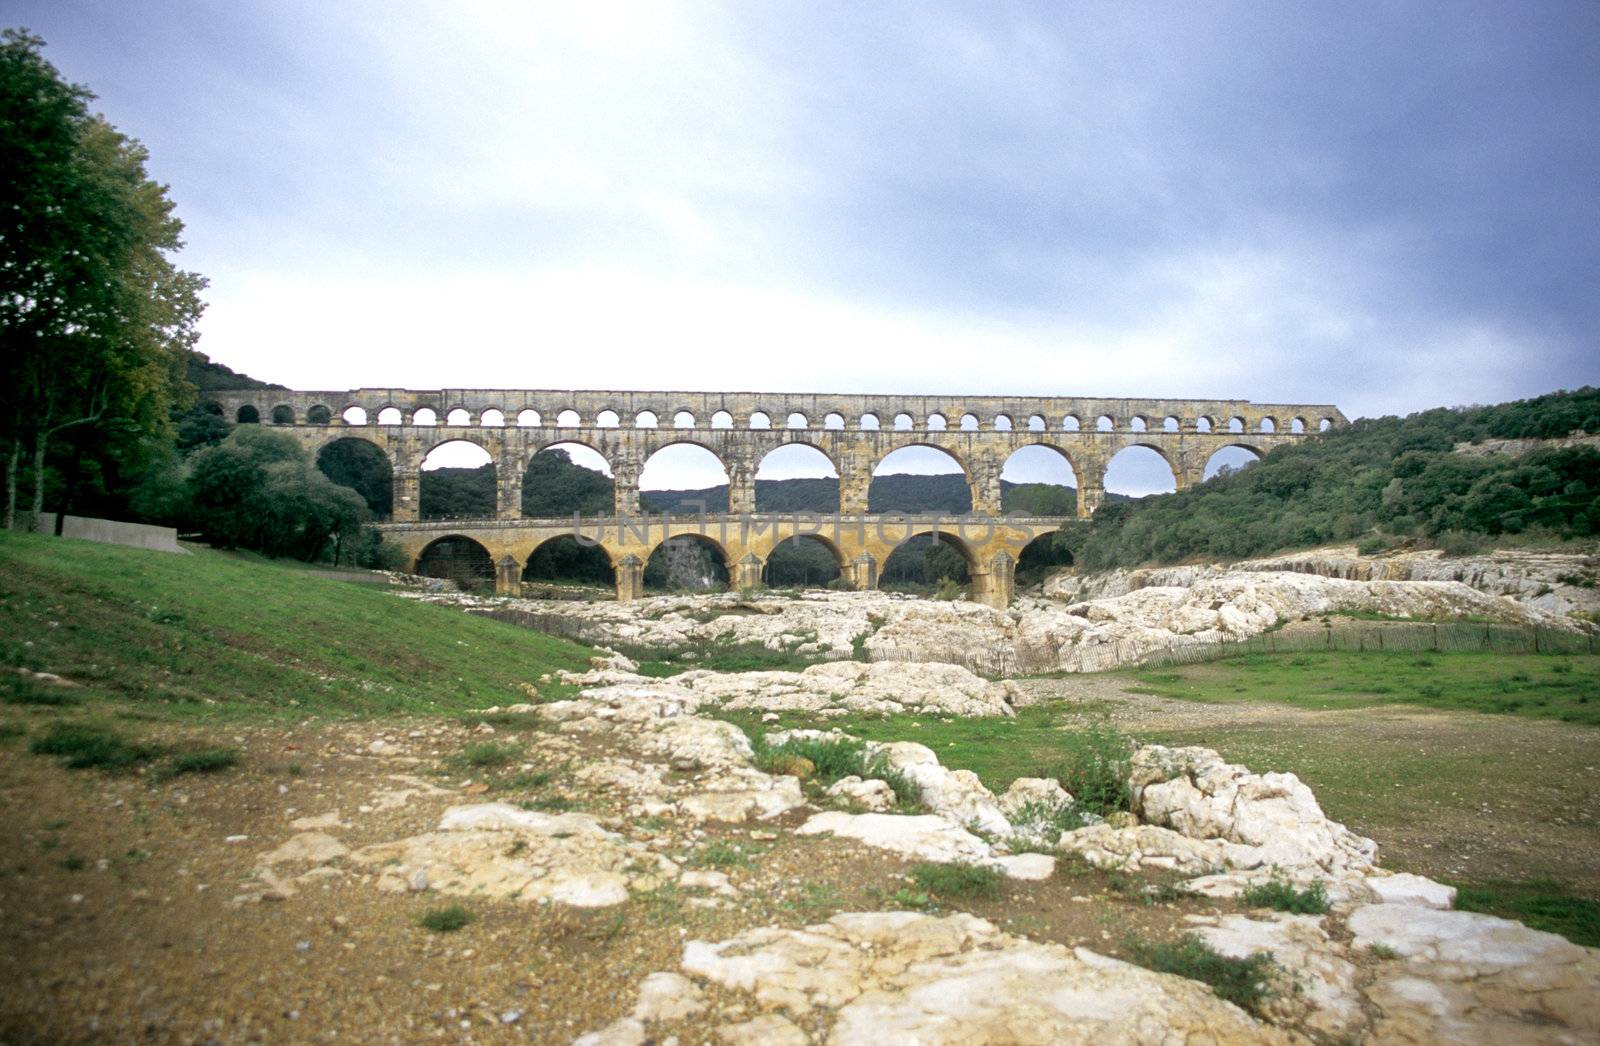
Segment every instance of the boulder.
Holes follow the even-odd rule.
[[[1201,748],[1171,748],[1155,745],[1140,747],[1131,760],[1132,809],[1144,822],[1171,828],[1191,838],[1223,840],[1254,851],[1250,859],[1230,858],[1234,867],[1276,866],[1290,870],[1314,867],[1328,873],[1369,868],[1376,863],[1377,846],[1372,840],[1356,835],[1324,815],[1311,790],[1290,773],[1255,774],[1242,766],[1227,763],[1213,750]]]

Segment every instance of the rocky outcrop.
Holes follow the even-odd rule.
[[[1365,557],[1352,545],[1328,547],[1248,560],[1226,565],[1216,564],[1118,570],[1090,574],[1062,573],[1047,579],[1041,590],[1050,599],[1079,602],[1114,598],[1147,588],[1186,588],[1215,579],[1262,574],[1296,573],[1352,582],[1456,582],[1485,595],[1507,597],[1529,609],[1562,618],[1574,612],[1600,611],[1600,552],[1593,548],[1570,552],[1498,550],[1478,555],[1452,557],[1437,550],[1403,551]],[[1549,624],[1539,618],[1517,623]]]
[[[1530,596],[1522,602],[1446,577],[1425,580],[1355,579],[1302,571],[1286,559],[1278,569],[1183,567],[1052,578],[1044,587],[1049,598],[1022,598],[1006,611],[973,603],[919,600],[878,592],[809,592],[797,597],[663,597],[627,603],[560,604],[559,613],[586,641],[692,652],[725,644],[750,644],[833,661],[940,665],[938,670],[903,675],[851,666],[801,672],[743,674],[738,683],[716,674],[687,673],[673,684],[732,707],[817,711],[947,711],[956,714],[1001,714],[1017,697],[1003,685],[961,677],[950,665],[989,677],[1053,671],[1097,671],[1137,662],[1158,652],[1244,640],[1291,621],[1348,611],[1427,620],[1469,619],[1578,632],[1588,627]],[[1596,591],[1567,584],[1564,607]],[[555,605],[511,600],[513,604],[555,614]],[[1471,578],[1493,588],[1486,571]],[[605,682],[602,675],[581,682]]]
[[[1013,683],[988,681],[957,665],[936,663],[866,663],[851,661],[819,663],[800,671],[759,671],[732,673],[692,670],[661,680],[636,675],[636,664],[612,658],[584,673],[561,672],[561,681],[575,685],[621,688],[617,693],[646,692],[676,701],[689,710],[712,705],[732,710],[813,712],[820,715],[920,713],[971,716],[1011,715],[1019,692]]]
[[[651,890],[674,877],[679,869],[672,862],[600,826],[594,818],[580,813],[551,814],[525,810],[499,803],[451,807],[440,820],[437,831],[364,848],[349,855],[354,866],[375,870],[379,890],[404,893],[430,890],[447,895],[498,898],[561,904],[582,908],[612,906],[628,900],[630,890]]]
[[[848,913],[802,929],[756,929],[720,942],[690,941],[685,946],[680,968],[694,983],[736,994],[760,1015],[716,1031],[730,1041],[857,1043],[1168,1043],[1172,1042],[1261,1043],[1290,1042],[1292,1038],[1222,1001],[1197,982],[1144,969],[1088,951],[1014,937],[969,914],[939,918],[915,913]],[[658,1041],[674,1032],[672,1021],[627,1018],[596,1036],[577,1040],[586,1044]],[[819,1029],[814,1041],[801,1026]]]
[[[1356,952],[1379,948],[1394,959],[1384,962],[1366,995],[1379,1013],[1372,1032],[1377,1041],[1472,1043],[1496,1046],[1506,1043],[1568,1043],[1600,1040],[1600,952],[1504,919],[1470,912],[1442,911],[1401,904],[1379,904],[1356,909],[1347,919]]]
[[[1219,841],[1229,845],[1223,852],[1227,866],[1314,870],[1331,875],[1368,869],[1376,864],[1377,844],[1326,818],[1311,790],[1290,773],[1255,774],[1242,766],[1227,763],[1214,751],[1198,747],[1175,748],[1153,745],[1140,748],[1132,758],[1130,781],[1132,812],[1148,825],[1170,828],[1191,839]]]

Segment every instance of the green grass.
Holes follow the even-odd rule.
[[[465,747],[456,758],[460,765],[475,769],[491,769],[504,767],[521,757],[522,751],[519,746],[489,742],[472,744]]]
[[[790,712],[783,713],[777,723],[762,723],[760,712],[713,710],[708,713],[739,725],[754,741],[766,731],[797,728],[837,729],[866,740],[882,742],[914,741],[932,748],[947,767],[972,769],[989,789],[1000,792],[1019,776],[1044,776],[1067,755],[1073,743],[1067,736],[1081,729],[1072,713],[1078,709],[1060,705],[1040,705],[1019,709],[1015,717],[941,717],[935,714],[857,715],[825,718]]]
[[[44,735],[32,741],[30,748],[34,754],[55,756],[69,769],[101,769],[111,771],[126,771],[151,761],[161,754],[157,746],[129,739],[119,733],[104,727],[82,723],[54,723]]]
[[[1128,669],[1139,693],[1215,703],[1273,701],[1319,711],[1393,704],[1412,704],[1443,709],[1520,715],[1600,726],[1600,657],[1585,655],[1519,655],[1467,652],[1437,654],[1392,651],[1308,652],[1293,654],[1250,654],[1201,664]]]
[[[442,933],[454,932],[463,928],[475,920],[473,913],[462,905],[454,904],[449,906],[430,910],[422,914],[418,919],[418,925],[431,931]]]
[[[1207,984],[1218,997],[1259,1015],[1261,1007],[1273,994],[1267,982],[1277,964],[1269,953],[1259,952],[1242,959],[1226,957],[1213,950],[1198,935],[1190,934],[1175,942],[1152,942],[1136,939],[1129,943],[1133,962],[1159,972],[1175,974]]]
[[[917,803],[921,791],[902,770],[889,764],[886,756],[869,757],[864,741],[844,738],[809,739],[792,738],[779,745],[769,745],[759,728],[750,732],[757,767],[769,773],[790,773],[797,760],[804,760],[812,766],[812,780],[824,786],[850,776],[879,779],[887,783],[895,794],[897,804],[904,808],[913,808]]]
[[[1001,875],[995,868],[965,863],[922,862],[913,866],[909,873],[915,886],[930,895],[945,898],[992,899],[999,895]]]
[[[1555,881],[1546,878],[1522,882],[1458,882],[1456,908],[1515,919],[1533,928],[1559,934],[1578,944],[1590,947],[1600,947],[1600,901],[1574,894]]]
[[[294,566],[198,548],[186,556],[24,534],[0,533],[0,665],[54,672],[82,684],[75,696],[135,702],[178,715],[204,717],[243,714],[289,717],[449,712],[526,700],[521,684],[556,669],[583,670],[590,649],[524,628],[398,597],[377,588],[324,578]]]
[[[1254,907],[1267,908],[1298,914],[1323,914],[1329,911],[1330,905],[1324,885],[1318,882],[1304,889],[1298,889],[1286,879],[1275,878],[1250,886],[1243,891],[1241,898],[1245,904]]]
[[[194,773],[205,774],[218,772],[236,766],[240,757],[237,750],[230,748],[215,748],[177,754],[168,765],[168,773],[172,776]]]
[[[690,863],[695,866],[719,869],[748,868],[753,865],[752,855],[738,845],[722,840],[713,840],[693,853]]]

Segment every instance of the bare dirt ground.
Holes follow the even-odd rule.
[[[571,753],[541,754],[539,733],[494,737],[523,747],[523,763],[501,772],[496,788],[457,761],[465,746],[486,738],[469,723],[431,720],[291,727],[149,728],[154,740],[205,739],[238,747],[242,762],[225,772],[169,779],[68,770],[30,753],[16,736],[0,744],[0,1041],[10,1043],[117,1042],[262,1042],[569,1041],[624,1014],[648,972],[676,969],[686,939],[721,940],[751,926],[812,924],[836,912],[938,904],[908,888],[908,861],[851,843],[789,834],[803,816],[735,826],[621,817],[621,800],[578,787]],[[292,820],[337,812],[341,825],[327,830],[351,849],[429,831],[448,806],[491,800],[563,807],[571,803],[690,868],[721,843],[740,849],[740,862],[719,864],[739,893],[729,899],[668,887],[601,910],[378,891],[372,872],[335,860],[326,876],[281,899],[252,899],[259,856],[293,836]],[[1176,937],[1185,914],[1219,911],[1217,904],[1193,899],[1150,903],[1140,883],[1063,864],[1045,883],[1005,882],[998,896],[958,905],[1024,935],[1124,955],[1130,936]],[[419,915],[462,899],[476,919],[457,933],[435,933],[418,926]],[[706,1028],[740,1018],[737,999],[717,1000]],[[53,712],[40,709],[16,715],[11,722],[35,731]]]
[[[1555,721],[1401,706],[1315,711],[1270,702],[1204,703],[1133,693],[1131,680],[1117,674],[1027,680],[1021,684],[1036,698],[1082,705],[1084,723],[1109,721],[1143,741],[1210,746],[1257,771],[1293,771],[1310,785],[1328,814],[1379,842],[1384,866],[1448,880],[1519,881],[1548,876],[1590,895],[1600,893],[1600,729]]]

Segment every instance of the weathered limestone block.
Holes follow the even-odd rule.
[[[1195,839],[1220,839],[1255,851],[1254,863],[1237,863],[1236,867],[1275,866],[1287,869],[1315,867],[1329,873],[1368,868],[1376,862],[1377,844],[1326,818],[1311,791],[1292,774],[1254,774],[1244,767],[1224,762],[1216,752],[1202,748],[1169,748],[1154,745],[1141,748],[1133,755],[1130,781],[1134,812],[1146,823],[1169,827]]]

